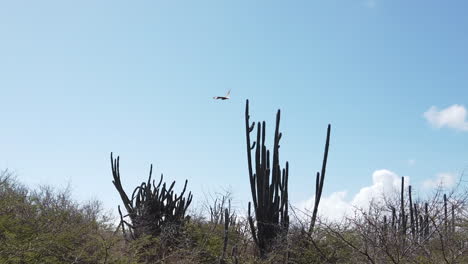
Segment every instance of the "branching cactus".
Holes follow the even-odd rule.
[[[273,244],[287,234],[289,226],[288,203],[288,180],[289,166],[287,161],[284,169],[281,169],[279,162],[279,156],[280,140],[282,135],[279,131],[280,119],[280,110],[278,110],[276,117],[276,125],[274,139],[272,162],[270,164],[270,152],[265,145],[265,122],[261,123],[257,122],[257,140],[251,144],[250,134],[254,129],[255,123],[250,124],[249,117],[249,103],[247,99],[245,115],[246,130],[247,152],[249,175],[253,204],[253,211],[255,214],[255,221],[252,215],[252,206],[250,202],[248,208],[248,219],[254,241],[260,252],[262,258],[266,257],[273,249]],[[255,162],[254,166],[252,163],[252,155],[251,153],[254,148]]]
[[[174,228],[180,227],[186,219],[186,212],[192,200],[193,195],[189,192],[187,197],[184,197],[187,185],[187,179],[182,191],[179,195],[175,194],[173,189],[175,181],[167,188],[165,183],[163,183],[163,175],[161,175],[158,185],[152,178],[152,166],[151,164],[148,180],[135,188],[130,197],[127,195],[122,186],[120,174],[119,157],[114,159],[111,152],[111,163],[113,178],[113,184],[119,193],[124,206],[128,215],[123,215],[119,207],[119,212],[121,220],[120,226],[125,234],[128,232],[132,239],[136,239],[144,235],[159,236],[163,228],[167,227]],[[129,217],[130,222],[126,221]]]

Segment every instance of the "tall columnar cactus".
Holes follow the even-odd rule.
[[[280,140],[282,135],[279,131],[280,119],[280,110],[278,110],[276,117],[276,125],[274,139],[272,163],[270,163],[270,152],[265,145],[265,122],[257,124],[257,140],[251,145],[250,134],[254,129],[255,123],[250,124],[249,117],[249,103],[247,99],[245,115],[248,166],[253,205],[253,210],[255,214],[255,224],[252,214],[251,204],[249,201],[248,210],[248,218],[253,238],[260,252],[261,258],[266,257],[271,250],[275,240],[279,239],[286,234],[289,226],[288,203],[288,180],[289,166],[287,161],[284,169],[281,169],[279,162],[279,156]],[[255,168],[252,164],[252,156],[251,152],[255,149]]]
[[[316,221],[317,217],[318,209],[320,202],[322,194],[324,180],[326,172],[326,168],[328,157],[329,146],[330,140],[331,126],[329,123],[327,130],[327,134],[325,147],[322,165],[321,172],[317,172],[316,175],[316,188],[315,193],[314,206],[311,221],[309,228],[309,234],[312,234]]]
[[[414,222],[415,236],[416,238],[419,234],[420,236],[419,227],[419,212],[417,203],[415,203],[413,208],[414,216]]]
[[[145,235],[158,236],[161,232],[163,227],[167,224],[174,225],[173,227],[181,226],[186,218],[185,213],[191,202],[193,197],[190,191],[187,197],[184,197],[187,185],[187,179],[180,195],[174,194],[173,188],[175,184],[175,180],[167,189],[164,182],[162,173],[158,184],[151,180],[152,176],[152,164],[150,167],[149,177],[147,181],[142,183],[134,189],[130,198],[123,189],[121,181],[119,163],[119,156],[115,160],[111,152],[111,163],[113,178],[113,184],[119,193],[125,208],[128,214],[124,216],[121,212],[119,207],[119,211],[121,218],[121,227],[124,233],[126,226],[130,234],[131,238],[135,239]],[[131,222],[124,221],[127,215]]]
[[[451,211],[452,215],[452,219],[451,232],[454,233],[455,231],[456,220],[455,215],[455,206],[456,205],[452,204]]]
[[[424,206],[425,213],[424,220],[424,236],[426,239],[429,235],[430,230],[429,223],[429,216],[428,203],[426,202]]]
[[[401,196],[400,203],[401,201],[400,208],[400,229],[401,227],[400,232],[403,234],[407,233],[406,232],[406,221],[405,210],[404,191],[404,177],[402,177],[401,180]]]
[[[228,241],[229,227],[230,221],[230,214],[228,209],[226,208],[225,207],[224,214],[224,232],[223,245],[223,249],[222,254],[219,260],[219,264],[225,264],[227,263],[225,259]]]
[[[408,187],[409,209],[410,209],[410,223],[411,233],[414,240],[416,234],[415,231],[415,220],[413,207],[412,194],[412,187],[410,184]]]
[[[447,202],[447,198],[446,194],[443,195],[444,207],[444,229],[446,235],[448,231],[448,215]]]

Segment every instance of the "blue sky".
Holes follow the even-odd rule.
[[[443,173],[457,175],[468,165],[468,136],[465,117],[468,94],[467,1],[324,0],[319,1],[4,1],[0,3],[0,122],[0,167],[14,170],[21,181],[31,185],[48,184],[59,186],[70,184],[78,200],[97,198],[113,209],[120,200],[112,185],[109,157],[111,150],[120,156],[124,184],[129,190],[146,178],[150,162],[155,164],[155,172],[164,174],[167,180],[177,180],[180,188],[186,178],[197,200],[203,200],[203,193],[230,188],[242,209],[250,198],[245,148],[244,113],[245,99],[251,99],[251,120],[266,120],[272,138],[274,114],[279,107],[282,111],[282,161],[290,161],[290,198],[294,204],[313,197],[315,171],[320,168],[327,123],[332,123],[332,139],[324,196],[346,190],[349,200],[364,187],[372,185],[372,174],[383,169],[409,177],[415,188],[422,189],[425,181]],[[214,101],[212,96],[224,94],[232,88],[232,100]],[[431,116],[423,114],[436,107]]]

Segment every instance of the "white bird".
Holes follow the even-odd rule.
[[[213,97],[213,99],[217,100],[221,99],[219,100],[225,100],[230,99],[230,91],[232,90],[229,90],[226,95],[227,96],[217,96]]]

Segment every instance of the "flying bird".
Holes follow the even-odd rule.
[[[230,91],[232,90],[229,90],[226,95],[227,96],[217,96],[213,97],[213,99],[218,100],[225,100],[230,99]]]

